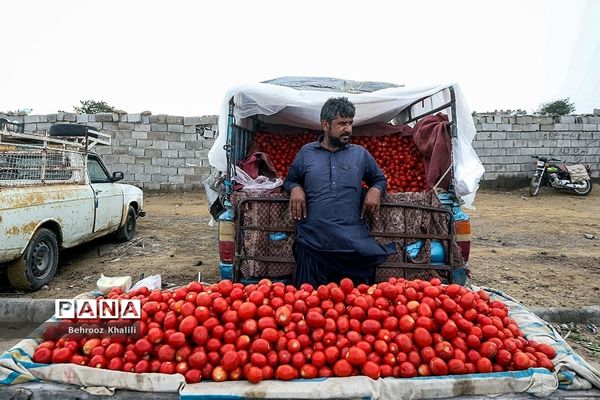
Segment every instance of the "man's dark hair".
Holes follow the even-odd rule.
[[[338,116],[344,118],[353,118],[355,114],[355,106],[345,97],[340,97],[336,98],[330,98],[326,101],[322,107],[320,117],[321,121],[325,120],[329,123]]]

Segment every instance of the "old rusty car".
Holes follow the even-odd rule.
[[[110,173],[101,159],[93,150],[95,145],[110,145],[111,136],[83,125],[55,124],[47,131],[39,133],[26,133],[22,124],[13,123],[5,119],[0,121],[0,268],[6,269],[9,282],[14,287],[21,290],[36,290],[51,281],[57,270],[60,249],[72,247],[112,233],[118,240],[127,241],[132,239],[135,233],[137,217],[144,215],[142,190],[131,185],[116,183],[124,178],[123,172]]]

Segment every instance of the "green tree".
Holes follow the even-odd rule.
[[[80,100],[81,105],[80,107],[76,106],[73,107],[75,112],[81,114],[92,114],[108,112],[115,112],[115,107],[108,105],[105,101],[85,100]]]
[[[561,115],[567,115],[572,113],[576,110],[574,103],[568,98],[561,99],[544,103],[539,107],[538,113],[544,115],[550,114]]]

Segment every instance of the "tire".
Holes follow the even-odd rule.
[[[135,234],[137,223],[137,215],[135,210],[133,206],[129,206],[127,216],[124,225],[120,227],[116,233],[117,240],[125,242],[132,240]]]
[[[19,259],[8,266],[7,271],[8,279],[13,287],[20,290],[31,291],[37,290],[51,281],[57,272],[59,247],[56,236],[51,230],[44,228],[40,228],[33,236],[28,245],[23,255]]]
[[[586,180],[582,182],[587,184],[586,185],[584,188],[580,189],[572,189],[575,194],[579,196],[586,196],[591,192],[592,188],[592,184],[591,180]]]
[[[68,137],[84,137],[89,131],[89,136],[93,137],[97,137],[98,135],[90,131],[94,131],[96,130],[85,125],[73,124],[55,124],[50,127],[49,136]]]
[[[539,176],[533,176],[531,180],[530,189],[530,196],[533,197],[537,196],[540,190],[541,182],[541,177]]]

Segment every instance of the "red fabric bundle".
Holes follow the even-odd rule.
[[[452,146],[450,137],[447,130],[448,118],[445,114],[438,113],[437,115],[426,116],[416,123],[413,129],[413,139],[420,152],[422,153],[425,166],[425,180],[428,187],[432,188],[450,167]],[[450,182],[451,175],[450,171],[438,186],[439,187],[447,190]]]
[[[277,173],[269,157],[266,153],[259,152],[255,152],[243,160],[238,162],[238,166],[251,177],[255,179],[260,175],[264,176],[271,179],[275,179],[277,177]]]

